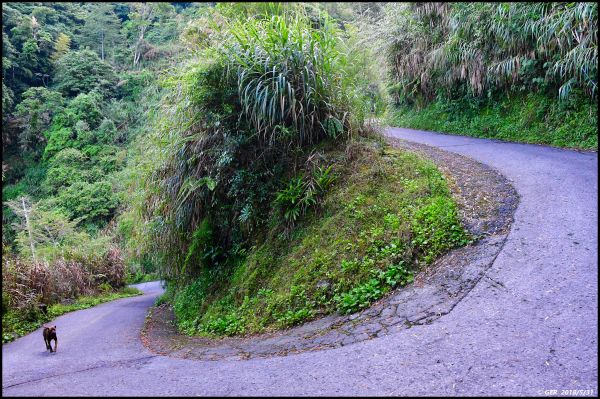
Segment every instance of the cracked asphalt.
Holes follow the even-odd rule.
[[[546,391],[568,389],[589,390],[597,397],[598,311],[598,174],[597,154],[394,128],[389,128],[387,135],[437,147],[472,158],[495,169],[508,178],[521,197],[512,227],[501,251],[474,288],[447,314],[431,322],[339,348],[285,356],[244,360],[197,361],[156,355],[147,350],[140,341],[140,332],[148,309],[161,290],[157,283],[142,284],[143,296],[119,300],[57,317],[58,353],[45,352],[41,329],[2,347],[2,396],[29,395],[159,396],[198,395],[238,396],[283,395],[501,395],[545,395]]]

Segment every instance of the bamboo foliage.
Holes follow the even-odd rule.
[[[593,98],[597,98],[597,3],[580,2],[572,3],[440,3],[387,4],[383,18],[378,22],[368,21],[374,26],[368,40],[377,42],[383,53],[387,55],[392,80],[398,83],[397,101],[419,95],[429,101],[441,92],[475,96],[482,96],[490,91],[511,91],[517,86],[536,88],[535,82],[543,82],[562,99],[567,98],[573,88],[580,88]]]
[[[593,96],[597,96],[597,75],[598,59],[597,42],[598,38],[597,23],[597,3],[559,3],[552,7],[545,5],[538,5],[543,13],[543,17],[535,21],[528,21],[526,28],[536,39],[540,55],[548,57],[554,56],[557,60],[548,70],[549,74],[563,84],[558,90],[561,98],[567,97],[573,85],[583,86]]]
[[[351,132],[352,125],[346,119],[347,113],[344,109],[349,101],[345,96],[347,92],[342,86],[343,70],[339,60],[343,56],[340,52],[341,43],[336,39],[336,29],[330,21],[325,19],[319,29],[311,29],[305,17],[296,15],[293,23],[286,22],[286,16],[275,15],[268,19],[249,21],[237,21],[228,28],[228,36],[234,40],[226,40],[222,50],[229,61],[228,70],[236,77],[239,97],[245,114],[263,140],[273,143],[276,136],[276,125],[288,126],[298,133],[300,143],[316,143],[327,131],[324,122],[332,117],[344,122],[346,133]]]

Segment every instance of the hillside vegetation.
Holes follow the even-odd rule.
[[[125,254],[115,234],[115,220],[127,202],[124,185],[131,144],[149,128],[149,114],[160,95],[160,89],[156,83],[159,71],[176,61],[178,36],[188,17],[197,7],[177,8],[167,3],[2,3],[3,46],[2,113],[3,132],[2,193],[3,207],[2,244],[3,342],[37,327],[48,316],[39,310],[42,303],[50,309],[83,296],[115,297],[109,291],[121,292],[130,275],[145,271],[138,261]]]
[[[363,33],[368,43],[375,43],[383,60],[387,61],[391,97],[395,106],[390,111],[390,122],[398,126],[420,128],[465,135],[597,150],[598,142],[597,119],[598,3],[585,2],[569,3],[472,3],[387,3],[381,14],[363,21]]]
[[[172,93],[162,104],[164,118],[150,153],[155,154],[144,182],[145,199],[140,202],[146,229],[143,234],[169,284],[168,298],[173,301],[180,326],[186,331],[225,334],[256,332],[274,326],[285,327],[327,312],[360,310],[394,286],[408,283],[420,251],[428,262],[445,249],[464,243],[465,238],[443,179],[431,177],[436,168],[422,166],[416,157],[410,158],[415,168],[406,167],[411,161],[369,153],[358,138],[371,135],[373,129],[364,123],[371,104],[369,82],[353,62],[354,53],[350,39],[325,13],[314,14],[302,6],[283,6],[242,19],[217,12],[211,17],[226,29],[216,26],[196,56],[166,79]],[[331,201],[354,209],[348,213],[327,205]],[[418,181],[419,171],[432,180]],[[434,234],[440,235],[432,250],[427,244],[434,243]],[[336,195],[335,186],[348,190]],[[383,218],[393,225],[385,230]],[[345,148],[359,152],[347,156]],[[429,218],[417,228],[419,218]],[[356,223],[366,216],[364,227]]]
[[[412,282],[415,273],[449,249],[466,244],[469,240],[459,222],[456,205],[450,196],[445,179],[433,165],[410,153],[392,149],[371,139],[351,142],[345,149],[320,148],[321,163],[333,165],[327,175],[331,185],[322,199],[299,219],[292,230],[272,219],[244,254],[232,262],[232,267],[208,268],[200,270],[198,278],[179,292],[171,293],[177,318],[183,331],[190,333],[230,335],[261,332],[275,328],[288,327],[334,311],[353,313],[368,306],[391,290]],[[278,192],[275,201],[283,195],[289,196],[311,176],[306,174],[301,178],[292,179],[289,186]],[[324,168],[312,165],[312,174],[321,174]]]

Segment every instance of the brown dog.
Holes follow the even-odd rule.
[[[56,330],[56,326],[44,326],[43,335],[46,346],[46,348],[50,350],[50,352],[54,352],[50,344],[51,340],[54,340],[55,344],[54,351],[55,353],[57,350],[57,341]]]

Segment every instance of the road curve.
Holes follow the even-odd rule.
[[[548,390],[589,390],[597,396],[598,312],[598,174],[597,154],[394,128],[389,128],[388,135],[437,147],[464,155],[491,166],[506,176],[521,195],[511,231],[502,250],[486,274],[451,312],[427,325],[419,325],[378,338],[335,349],[244,361],[197,361],[153,355],[140,343],[139,334],[147,310],[161,290],[157,282],[140,285],[145,295],[111,302],[89,309],[67,314],[56,319],[59,346],[57,354],[45,353],[41,330],[2,346],[2,395],[102,395],[111,396],[214,395],[353,395],[546,395]]]

